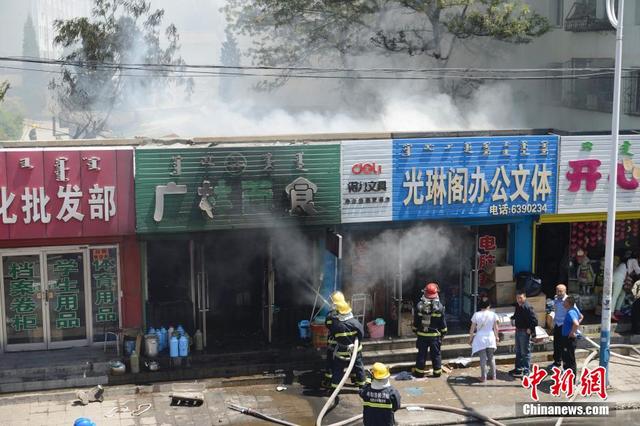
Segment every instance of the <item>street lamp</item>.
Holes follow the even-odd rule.
[[[618,142],[619,126],[622,61],[622,45],[624,0],[619,0],[617,17],[615,13],[615,0],[606,0],[606,6],[607,16],[611,24],[616,30],[614,86],[612,114],[612,138],[610,160],[610,167],[608,187],[609,188],[607,214],[606,245],[605,251],[604,284],[603,290],[599,364],[603,367],[608,367],[610,353],[611,311],[614,307],[615,301],[611,301],[612,289],[613,267],[615,236],[616,196],[617,186]]]

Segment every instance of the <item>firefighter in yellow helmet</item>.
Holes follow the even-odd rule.
[[[355,383],[360,387],[364,386],[366,379],[362,355],[362,344],[364,332],[362,324],[353,316],[351,308],[347,302],[337,302],[336,307],[339,315],[334,319],[330,328],[330,332],[336,343],[333,355],[331,387],[336,388],[343,376],[345,368],[348,366],[353,351],[356,351],[357,355],[353,371],[355,374]],[[358,347],[354,347],[356,338],[359,342]]]
[[[390,376],[389,368],[383,363],[377,362],[373,366],[371,371],[373,379],[371,383],[367,383],[360,391],[360,396],[363,401],[363,422],[364,426],[392,426],[396,424],[394,413],[401,407],[401,398],[399,392],[391,385],[389,380]]]
[[[328,388],[330,387],[333,365],[334,351],[336,342],[331,333],[331,327],[334,321],[337,319],[338,313],[336,309],[336,303],[345,303],[345,298],[343,293],[339,291],[335,291],[330,296],[332,304],[332,309],[327,314],[325,320],[325,325],[329,330],[327,338],[327,345],[325,369],[324,376],[322,382],[322,386]]]

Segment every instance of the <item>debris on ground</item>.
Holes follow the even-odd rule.
[[[77,391],[76,396],[82,405],[87,405],[91,402],[103,402],[104,398],[104,389],[100,384],[90,389],[82,391],[83,390]]]
[[[171,406],[198,407],[204,405],[204,397],[203,393],[199,392],[175,392],[170,395],[171,399]]]
[[[287,387],[285,386],[280,385],[276,387],[276,390],[279,392],[286,390],[287,390]]]
[[[407,371],[403,371],[399,373],[394,377],[395,380],[402,381],[413,380],[413,377],[411,373]]]

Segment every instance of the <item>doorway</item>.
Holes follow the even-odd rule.
[[[119,327],[119,273],[117,247],[59,247],[12,250],[0,254],[2,274],[1,293],[3,344],[5,351],[39,350],[88,345],[94,339],[104,335],[104,331]]]

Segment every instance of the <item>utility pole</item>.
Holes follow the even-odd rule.
[[[609,181],[606,239],[602,308],[599,365],[608,368],[610,353],[611,314],[615,301],[611,301],[612,291],[613,265],[614,254],[617,180],[618,146],[618,141],[620,118],[620,104],[622,60],[623,20],[624,0],[619,0],[617,15],[614,10],[615,6],[615,0],[606,0],[606,7],[608,19],[616,30],[614,85],[612,116],[612,126]]]

